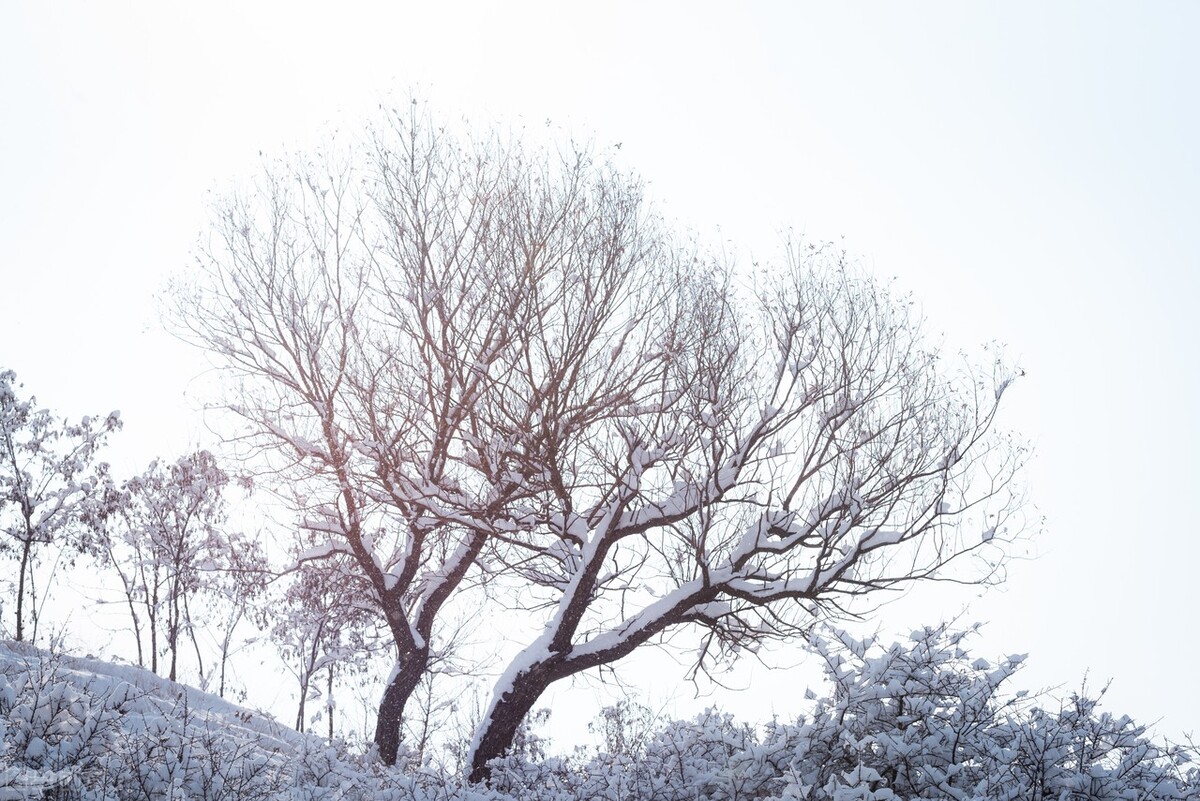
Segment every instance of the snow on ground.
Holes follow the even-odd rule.
[[[113,695],[123,683],[130,685],[165,714],[171,710],[186,705],[188,712],[196,722],[221,728],[226,737],[243,741],[257,740],[262,747],[293,754],[304,747],[307,737],[264,713],[246,709],[218,696],[167,679],[137,666],[103,661],[98,659],[51,653],[26,643],[0,640],[0,673],[7,674],[30,668],[32,661],[54,666],[58,675],[95,696],[106,697]]]

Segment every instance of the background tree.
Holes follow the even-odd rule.
[[[149,653],[150,669],[157,674],[159,654],[164,650],[169,659],[167,674],[172,681],[177,679],[179,650],[189,637],[195,650],[201,679],[205,681],[203,659],[196,635],[193,608],[202,589],[217,590],[223,581],[227,592],[253,593],[252,576],[260,574],[262,559],[254,545],[228,530],[228,513],[224,493],[230,479],[210,452],[202,450],[167,464],[156,458],[142,474],[108,490],[103,509],[90,520],[99,533],[103,558],[120,579],[137,647],[139,665],[145,666],[145,651]],[[240,566],[236,578],[227,575],[231,568]]]
[[[273,604],[277,610],[270,633],[289,671],[296,677],[298,684],[296,729],[304,733],[307,724],[306,709],[308,701],[320,695],[320,689],[315,682],[324,672],[325,680],[324,696],[329,738],[334,737],[333,688],[336,670],[346,673],[364,671],[377,641],[371,629],[377,620],[368,604],[361,602],[365,593],[360,575],[347,558],[324,560],[319,564],[304,563],[291,573],[282,598]]]
[[[17,395],[20,388],[13,371],[0,371],[0,533],[0,549],[14,554],[18,564],[15,592],[15,640],[25,640],[27,614],[33,615],[32,641],[36,641],[39,607],[34,596],[34,574],[41,550],[56,545],[67,562],[91,547],[83,521],[88,503],[94,500],[108,465],[96,461],[96,454],[110,433],[121,428],[119,414],[115,411],[102,418],[84,416],[77,424],[55,418],[49,410],[38,407],[34,396],[23,400]]]
[[[239,641],[235,639],[244,621],[260,632],[268,627],[270,615],[261,603],[273,574],[259,541],[235,531],[226,531],[225,544],[219,561],[208,563],[204,572],[202,599],[206,606],[207,622],[204,629],[216,637],[215,648],[217,652],[216,676],[202,676],[205,690],[215,681],[219,697],[226,697],[228,669],[231,657],[244,646],[255,641],[254,634]]]

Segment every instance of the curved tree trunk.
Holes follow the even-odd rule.
[[[686,622],[692,609],[716,599],[719,591],[717,587],[702,583],[679,591],[676,602],[658,611],[657,615],[636,626],[637,615],[627,621],[624,634],[599,648],[579,649],[570,641],[580,622],[582,605],[575,600],[586,595],[580,589],[595,585],[596,570],[589,568],[584,570],[584,578],[576,586],[577,596],[564,599],[564,613],[555,619],[557,632],[549,638],[540,658],[518,671],[507,688],[498,687],[491,709],[477,731],[468,760],[470,764],[469,780],[473,782],[490,782],[491,774],[488,764],[491,760],[503,756],[510,750],[521,724],[539,698],[553,683],[587,670],[614,662],[628,655],[669,627]],[[597,549],[593,565],[603,563],[603,551]]]
[[[470,769],[469,780],[475,783],[490,782],[491,772],[488,763],[494,759],[504,756],[509,750],[523,721],[546,689],[554,682],[574,672],[552,663],[543,662],[535,665],[517,675],[510,688],[494,702],[487,718],[481,725],[470,755]]]
[[[408,652],[398,657],[397,665],[385,690],[380,702],[374,739],[382,762],[386,765],[395,765],[401,737],[401,725],[404,709],[407,701],[416,688],[427,667],[429,652],[426,648]]]

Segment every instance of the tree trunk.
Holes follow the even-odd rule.
[[[170,603],[168,626],[168,646],[170,651],[169,678],[173,682],[177,680],[177,655],[180,620],[179,591],[177,586],[172,586],[169,591]]]
[[[177,680],[177,648],[178,626],[177,622],[173,621],[168,624],[168,645],[170,653],[170,659],[168,675],[169,680],[173,682]]]
[[[188,602],[187,596],[184,597],[184,622],[190,639],[193,644],[197,660],[199,680],[199,686],[206,691],[208,691],[211,677],[206,678],[204,670],[202,653],[195,632],[195,628],[190,616],[190,606]]]
[[[541,695],[552,683],[570,672],[556,671],[553,665],[544,662],[535,665],[520,674],[513,680],[512,685],[494,704],[487,719],[483,722],[469,758],[470,768],[469,780],[475,783],[490,782],[491,772],[488,763],[493,759],[504,756],[510,749],[522,723]]]
[[[156,610],[157,595],[152,603],[147,603],[148,613],[150,637],[151,672],[157,675],[158,669],[158,622]]]
[[[230,651],[232,636],[244,613],[244,608],[239,602],[232,613],[224,632],[221,646],[219,678],[219,697],[224,698],[226,682],[226,669]]]
[[[382,762],[386,765],[395,765],[399,747],[403,713],[407,701],[416,688],[427,667],[429,653],[427,649],[419,649],[400,656],[395,670],[380,702],[375,733],[375,741]]]
[[[24,636],[23,617],[24,598],[26,586],[26,574],[32,546],[31,540],[27,538],[23,544],[19,570],[18,588],[16,610],[16,625],[15,638],[18,642],[22,641]]]
[[[322,634],[324,627],[324,621],[322,621],[313,635],[310,643],[308,652],[301,661],[298,674],[299,688],[299,701],[296,728],[298,732],[305,732],[304,714],[310,683],[315,672],[322,639]]]
[[[300,686],[300,696],[298,704],[298,709],[296,723],[295,727],[298,733],[305,733],[305,723],[304,719],[307,694],[307,681],[301,681]]]
[[[141,637],[141,629],[140,620],[137,614],[133,596],[131,591],[126,583],[126,594],[129,611],[131,615],[136,642],[138,666],[145,669],[143,647]]]
[[[326,701],[326,705],[328,717],[328,739],[332,742],[334,738],[334,713],[333,696],[334,674],[334,665],[331,663],[328,667],[328,677]]]

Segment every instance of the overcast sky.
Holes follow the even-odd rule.
[[[1038,453],[1026,477],[1039,513],[1047,518],[1033,560],[1013,563],[1006,588],[975,600],[967,618],[990,621],[976,649],[984,655],[1031,652],[1021,687],[1113,683],[1108,705],[1175,736],[1200,724],[1195,572],[1200,551],[1193,499],[1200,481],[1197,405],[1200,347],[1190,312],[1200,289],[1200,47],[1200,4],[1190,3],[732,3],[299,3],[0,2],[0,368],[10,368],[45,405],[71,415],[120,409],[127,424],[110,456],[123,475],[209,439],[190,393],[204,362],[159,330],[155,298],[168,274],[183,268],[205,220],[206,192],[253,170],[260,154],[317,140],[324,125],[354,124],[388,92],[415,88],[442,112],[540,127],[546,119],[604,145],[617,143],[667,212],[698,232],[729,239],[746,253],[768,255],[788,228],[817,240],[839,238],[873,270],[912,291],[950,348],[1000,341],[1028,373],[1009,393],[1001,424],[1028,437]],[[978,593],[939,591],[879,612],[884,628],[904,630],[957,611]],[[745,709],[789,711],[779,699]]]

